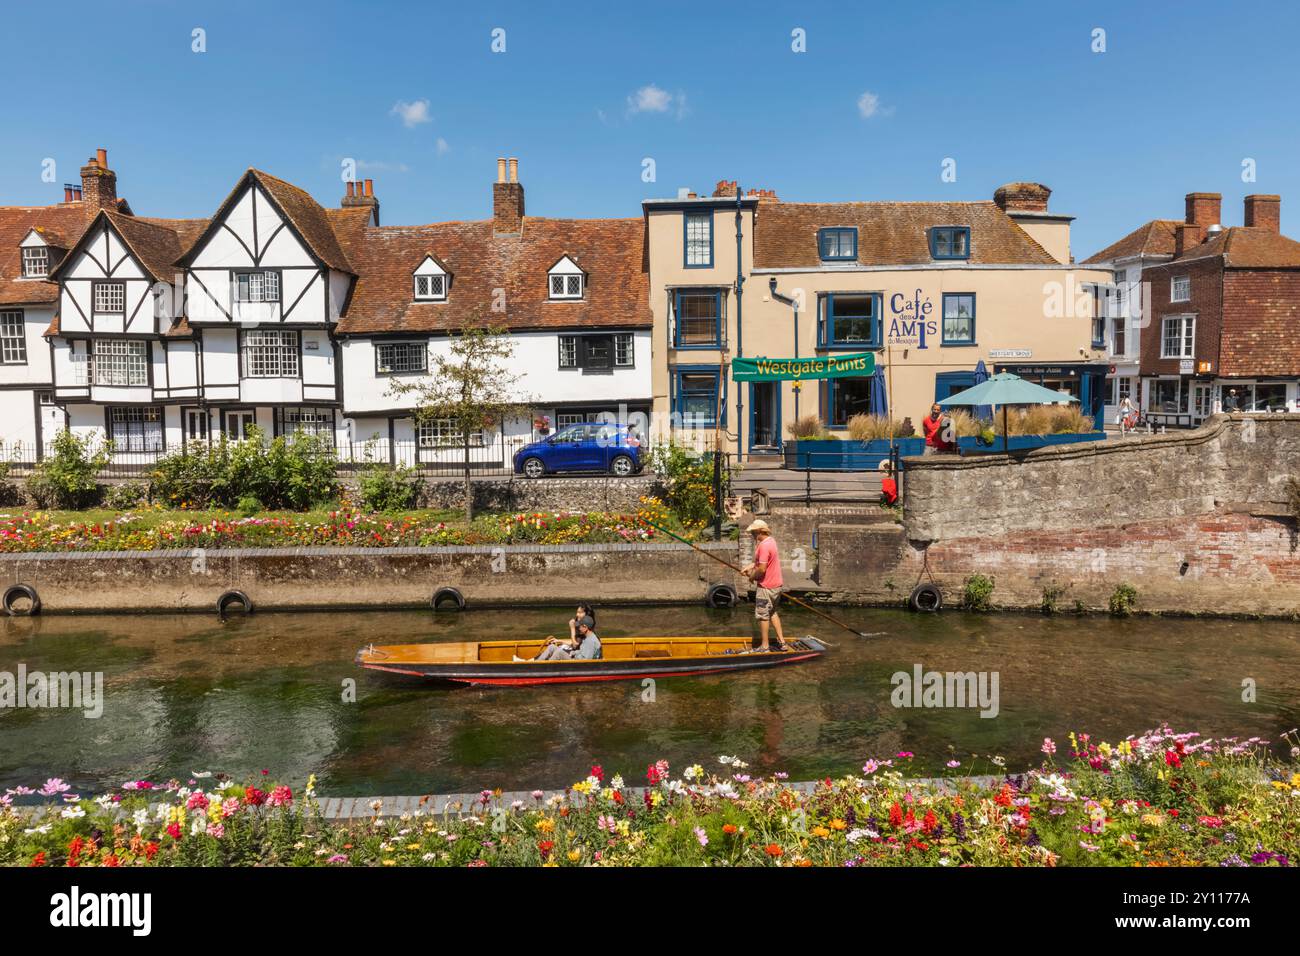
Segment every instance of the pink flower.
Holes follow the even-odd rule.
[[[38,792],[41,796],[53,796],[56,794],[68,791],[71,786],[59,778],[49,778]]]
[[[1041,749],[1043,753],[1050,756],[1055,754],[1057,748],[1055,742],[1050,738],[1044,738]]]
[[[207,827],[207,834],[212,837],[219,839],[224,836],[224,825],[220,823],[210,823]]]
[[[614,832],[616,828],[616,822],[612,816],[601,814],[597,819],[598,828],[603,831]]]
[[[709,842],[706,831],[701,827],[694,827],[694,834],[702,847],[707,846]]]
[[[186,808],[190,810],[199,809],[206,809],[209,804],[209,800],[206,795],[201,792],[196,792],[191,794],[186,803]]]
[[[336,853],[328,858],[327,862],[335,864],[348,862],[348,856],[343,854],[338,854]]]
[[[276,807],[292,805],[293,797],[291,788],[286,785],[279,785],[272,790],[269,799],[270,804]]]
[[[913,752],[904,751],[896,753],[896,757],[901,758],[911,758],[915,756]]]

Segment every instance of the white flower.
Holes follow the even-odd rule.
[[[51,828],[53,824],[45,824],[32,828],[24,829],[24,833],[29,835],[36,834],[46,834]]]
[[[112,795],[108,794],[103,794],[95,798],[94,802],[102,808],[106,808],[113,804],[114,802]]]
[[[147,808],[139,808],[134,813],[132,817],[132,821],[138,829],[141,828],[148,822],[149,816]]]
[[[620,774],[617,774],[611,779],[610,784],[613,789],[618,790],[623,789],[625,785],[624,780]]]
[[[210,771],[201,772],[197,771],[192,771],[191,776],[197,779],[206,779],[212,777],[212,772]]]

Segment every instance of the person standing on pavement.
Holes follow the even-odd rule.
[[[766,522],[758,518],[745,530],[755,538],[755,560],[741,571],[759,587],[755,597],[755,615],[759,623],[760,633],[760,646],[754,650],[760,653],[769,652],[769,626],[775,627],[777,649],[781,651],[790,650],[784,641],[778,607],[783,586],[783,581],[777,544]]]

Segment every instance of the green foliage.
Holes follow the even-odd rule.
[[[181,452],[161,458],[151,474],[155,496],[170,505],[183,508],[226,507],[239,506],[243,499],[256,498],[265,508],[303,511],[331,500],[337,495],[336,458],[327,439],[312,435],[278,436],[266,444],[259,429],[250,428],[248,439],[234,443],[223,437],[211,446],[196,441]]]
[[[1118,584],[1109,599],[1109,609],[1112,616],[1123,618],[1131,616],[1137,599],[1137,592],[1135,588],[1125,583]]]
[[[251,517],[263,511],[264,507],[263,503],[254,495],[245,495],[240,498],[236,504],[236,509],[243,517]]]
[[[964,585],[963,600],[963,608],[974,611],[989,611],[992,606],[991,599],[994,589],[995,583],[993,578],[980,574],[973,574],[967,578]]]
[[[1042,594],[1041,610],[1045,615],[1052,615],[1059,613],[1058,601],[1064,592],[1064,588],[1054,584],[1043,587]]]
[[[650,466],[658,476],[658,495],[688,531],[698,530],[713,521],[717,508],[714,492],[714,453],[703,453],[673,442],[653,446],[649,451]],[[724,456],[722,460],[722,486],[724,497],[731,485],[732,473],[728,459]]]
[[[147,483],[137,481],[128,481],[108,487],[104,496],[104,503],[109,508],[120,511],[126,511],[136,508],[147,498],[149,490]]]
[[[28,491],[40,508],[78,509],[93,506],[99,500],[100,492],[97,476],[111,461],[113,445],[111,441],[102,442],[93,436],[80,437],[66,428],[57,434],[52,443],[52,454],[37,465],[27,483]]]
[[[424,486],[423,480],[413,470],[403,465],[396,468],[385,464],[375,464],[369,466],[363,471],[359,481],[359,494],[362,505],[368,510],[374,512],[393,512],[416,507]]]

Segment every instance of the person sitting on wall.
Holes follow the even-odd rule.
[[[951,427],[951,420],[942,414],[942,407],[936,402],[932,407],[929,415],[922,419],[922,427],[927,447],[936,451],[951,451],[954,446],[945,436],[945,432]]]
[[[1236,412],[1240,410],[1240,402],[1236,388],[1230,388],[1222,403],[1222,412],[1227,413]]]

